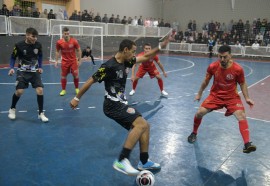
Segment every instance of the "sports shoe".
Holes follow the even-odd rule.
[[[140,171],[136,170],[138,169],[133,168],[128,159],[126,158],[124,158],[124,159],[120,161],[116,160],[115,160],[113,164],[113,168],[120,172],[121,172],[130,176],[137,176]]]
[[[168,93],[164,90],[162,90],[161,93],[163,96],[168,96]]]
[[[253,142],[249,142],[244,145],[243,153],[249,153],[255,151],[256,151],[256,146],[251,144]]]
[[[77,95],[79,91],[79,88],[77,88],[75,89],[76,95]]]
[[[16,109],[14,108],[10,108],[9,110],[9,114],[8,115],[9,119],[13,120],[16,119]]]
[[[43,122],[48,122],[49,120],[45,115],[43,111],[42,114],[41,112],[38,116],[38,120],[39,119]]]
[[[132,89],[129,94],[131,96],[135,94],[135,90]]]
[[[148,161],[144,164],[142,164],[141,160],[138,164],[138,167],[136,167],[140,170],[148,170],[161,169],[161,168],[160,164],[152,162],[149,158]]]
[[[196,135],[193,131],[188,137],[188,142],[190,143],[194,143],[196,141],[197,135],[197,133]]]
[[[64,96],[66,94],[66,90],[62,90],[60,93],[60,96]]]

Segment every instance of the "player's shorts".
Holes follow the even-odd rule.
[[[43,82],[42,84],[41,76],[39,72],[25,72],[17,70],[16,85],[16,90],[19,89],[24,89],[28,88],[29,84],[30,83],[31,83],[33,88],[42,87],[44,87]]]
[[[237,97],[232,99],[222,99],[215,97],[211,95],[209,95],[203,102],[201,105],[203,107],[208,109],[215,110],[221,109],[225,107],[227,109],[225,115],[225,116],[229,116],[233,114],[235,111],[240,110],[245,110],[242,102],[240,98],[241,97]]]
[[[139,66],[138,70],[136,74],[137,77],[142,78],[144,77],[142,76],[144,76],[147,71],[151,79],[155,77],[160,74],[158,70],[155,66],[150,68],[144,68],[140,66]]]
[[[128,130],[130,130],[133,122],[135,121],[137,117],[141,116],[141,113],[140,113],[135,109],[125,104],[118,101],[113,101],[107,98],[105,98],[103,106],[103,110],[105,115],[110,118],[114,120],[118,123],[123,127]]]
[[[68,75],[70,73],[74,74],[72,75],[74,76],[78,76],[79,72],[78,65],[77,61],[75,61],[71,63],[63,63],[62,61],[61,70],[62,68],[61,76],[65,76],[64,77]]]

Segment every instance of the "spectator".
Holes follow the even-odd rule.
[[[126,16],[124,16],[121,22],[123,24],[127,24],[127,21]]]
[[[104,23],[108,23],[109,20],[108,19],[107,14],[104,14],[104,18],[103,16],[102,21]]]
[[[251,48],[256,50],[259,49],[260,46],[257,40],[255,40],[255,41],[252,45],[251,47],[253,47]]]
[[[59,20],[64,20],[64,14],[62,9],[60,8],[57,14],[56,15],[56,19]]]
[[[48,14],[48,19],[56,19],[54,12],[53,14],[53,9],[50,9],[49,13]]]
[[[109,20],[109,23],[115,23],[115,20],[114,15],[113,13]]]
[[[97,12],[97,14],[94,19],[95,22],[101,22],[101,17],[99,12]]]
[[[138,25],[139,25],[143,26],[144,24],[144,22],[141,15],[140,18],[138,20]]]
[[[133,20],[132,18],[131,25],[136,26],[138,25],[138,20],[136,15]]]
[[[24,11],[26,12],[23,12],[23,17],[33,17],[32,8],[30,7],[26,7],[28,8]]]
[[[14,5],[13,8],[14,9],[10,12],[10,16],[22,16],[22,11],[19,5]]]
[[[40,17],[40,13],[38,8],[35,8],[33,12],[33,17],[35,18],[39,18]]]
[[[45,10],[40,14],[40,18],[48,18],[48,14],[47,9],[43,9]]]
[[[4,4],[3,3],[2,8],[0,11],[0,15],[10,16],[8,15],[10,14],[8,9],[7,8],[6,4]]]
[[[164,20],[162,18],[161,21],[159,23],[158,27],[164,27],[165,23],[164,25]]]
[[[121,24],[120,16],[118,14],[117,17],[115,19],[115,23],[117,24]]]

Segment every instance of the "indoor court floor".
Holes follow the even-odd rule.
[[[250,96],[255,102],[255,106],[251,110],[245,103],[250,130],[251,140],[257,147],[257,151],[247,154],[242,153],[243,144],[237,121],[233,116],[225,117],[224,110],[213,112],[205,116],[200,127],[197,141],[193,144],[187,143],[187,137],[192,131],[194,115],[201,103],[194,102],[194,98],[205,75],[207,66],[217,58],[210,59],[201,57],[161,55],[160,58],[168,75],[167,79],[163,77],[165,90],[169,93],[168,97],[161,97],[157,81],[146,76],[139,81],[136,92],[131,98],[128,94],[131,89],[130,77],[127,82],[126,89],[129,104],[138,109],[151,125],[150,144],[149,152],[151,160],[158,162],[163,166],[160,171],[155,173],[156,186],[270,186],[270,147],[267,146],[270,141],[270,111],[270,63],[244,59],[236,60],[243,66]],[[113,169],[112,164],[119,154],[127,134],[126,130],[103,114],[104,85],[97,83],[82,97],[77,110],[72,110],[69,106],[69,102],[76,95],[71,75],[68,76],[67,94],[62,97],[58,95],[61,89],[60,80],[60,69],[54,68],[54,65],[44,65],[43,79],[45,100],[44,107],[46,116],[50,119],[49,123],[43,123],[37,119],[37,107],[35,91],[30,86],[25,92],[17,104],[17,117],[15,121],[8,120],[7,114],[11,103],[11,98],[15,90],[15,76],[8,76],[8,69],[2,68],[0,74],[0,185],[7,186],[135,186],[135,177],[129,177]],[[80,68],[80,85],[97,70],[101,62],[97,62],[97,66],[92,66],[92,62],[84,62]],[[130,158],[132,165],[137,166],[139,159],[138,143]],[[209,93],[211,82],[203,95],[203,100]]]

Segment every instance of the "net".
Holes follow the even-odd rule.
[[[55,62],[56,43],[61,37],[62,39],[62,29],[65,27],[69,28],[69,32],[71,36],[75,38],[78,42],[82,50],[86,48],[89,45],[92,50],[92,55],[93,55],[95,59],[103,60],[103,28],[101,27],[89,26],[69,25],[64,25],[60,24],[62,25],[54,25],[51,32],[51,39],[50,56],[50,60],[51,62]]]

